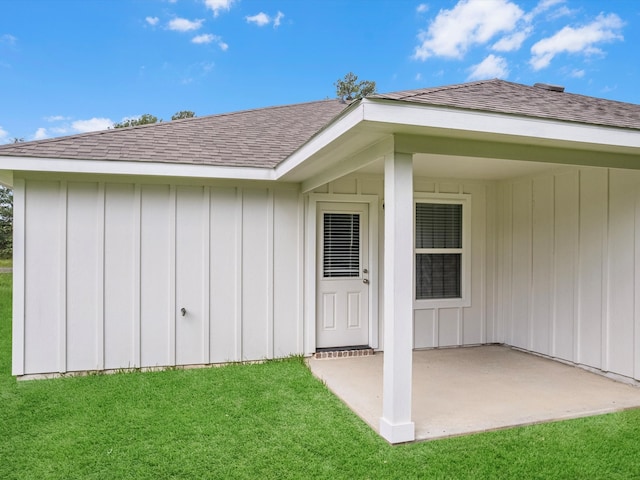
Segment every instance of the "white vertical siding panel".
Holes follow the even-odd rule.
[[[341,178],[331,182],[332,193],[337,194],[357,194],[357,178],[350,176],[346,176],[348,177]]]
[[[497,247],[498,225],[496,196],[497,192],[495,184],[487,184],[485,188],[486,201],[485,206],[485,210],[486,220],[485,225],[486,233],[485,240],[486,244],[485,251],[485,273],[482,281],[485,286],[483,317],[484,316],[482,342],[492,343],[499,342],[497,314],[498,316],[497,299]]]
[[[434,335],[435,311],[434,309],[422,309],[420,310],[414,310],[414,348],[432,348],[437,346],[436,339]]]
[[[59,297],[58,301],[59,311],[58,339],[59,343],[58,348],[58,371],[62,373],[67,371],[66,361],[67,349],[67,303],[66,299],[67,295],[67,219],[68,215],[67,186],[67,181],[61,181],[60,185],[59,200],[60,205],[59,210],[59,249],[60,267],[59,274]]]
[[[266,225],[267,229],[265,238],[267,253],[267,306],[266,311],[267,315],[266,322],[267,333],[266,344],[266,358],[273,358],[274,344],[274,283],[275,279],[274,268],[274,194],[273,189],[268,189],[266,209]]]
[[[610,173],[609,207],[608,272],[609,283],[608,292],[608,370],[627,376],[633,376],[634,307],[635,239],[635,199],[638,186],[638,172],[612,169]]]
[[[531,181],[513,183],[513,205],[512,220],[513,224],[512,251],[512,266],[511,331],[512,345],[522,348],[530,348],[529,324],[531,293],[531,239],[532,235],[531,228]]]
[[[94,183],[69,183],[67,193],[68,210],[67,231],[67,245],[66,266],[67,270],[66,307],[67,320],[66,325],[67,338],[66,361],[66,371],[92,370],[98,368],[96,345],[97,327],[96,323],[98,298],[102,293],[97,290],[96,258],[99,254],[98,245],[99,228],[97,222],[96,213],[98,202],[98,185]]]
[[[294,353],[303,353],[299,348],[299,339],[301,335],[301,318],[299,314],[300,294],[299,287],[301,279],[299,275],[299,239],[303,225],[299,223],[298,210],[299,194],[294,190],[276,191],[273,222],[274,226],[273,237],[274,241],[273,260],[274,273],[273,292],[274,349],[273,353],[277,358]]]
[[[202,308],[203,302],[203,253],[205,246],[203,242],[203,187],[178,186],[176,192],[176,326],[175,332],[176,363],[180,365],[204,363],[204,357],[202,337],[204,320]],[[180,312],[183,307],[187,310],[185,316]]]
[[[172,184],[169,188],[169,283],[169,310],[170,314],[169,319],[169,364],[176,365],[176,323],[179,307],[177,305],[176,295],[177,289],[177,271],[176,267],[177,249],[176,247],[177,243],[176,239],[177,233],[177,190],[176,186]]]
[[[498,260],[498,271],[500,276],[499,280],[498,299],[500,305],[498,323],[498,338],[504,342],[510,344],[512,340],[512,321],[511,308],[512,302],[511,298],[512,294],[512,275],[513,243],[512,239],[513,231],[513,186],[510,184],[503,184],[500,190],[501,222],[498,248],[501,253]]]
[[[554,180],[552,176],[545,176],[533,179],[532,190],[533,198],[532,221],[532,297],[531,304],[530,345],[534,351],[545,354],[550,354],[551,338],[551,324],[552,281],[553,263],[554,233]]]
[[[98,182],[98,188],[96,206],[97,240],[97,247],[96,245],[97,254],[95,259],[96,279],[96,310],[95,314],[96,332],[95,338],[96,360],[96,369],[100,370],[104,370],[104,285],[104,271],[105,265],[104,261],[105,249],[105,186],[104,182]]]
[[[236,192],[235,188],[217,188],[211,188],[210,225],[210,334],[210,361],[216,363],[240,360],[236,346],[236,327],[240,322],[236,299],[239,294],[237,290],[237,279],[241,275],[237,268],[237,259],[239,255],[237,232],[237,226],[240,221],[238,217]]]
[[[133,296],[132,300],[133,320],[133,353],[134,363],[136,367],[141,366],[141,301],[141,198],[141,184],[134,184],[134,193],[132,209],[133,219],[133,260],[132,265],[133,273]]]
[[[378,178],[363,178],[361,182],[362,194],[369,195],[377,195],[382,196],[383,190],[383,182],[382,177]]]
[[[573,356],[575,340],[574,335],[574,324],[577,314],[575,310],[576,300],[576,274],[577,270],[576,253],[578,249],[579,207],[579,183],[577,170],[567,173],[555,175],[554,196],[554,231],[553,248],[554,252],[553,281],[550,286],[553,290],[553,304],[551,348],[551,355],[568,360],[573,360]]]
[[[210,226],[211,214],[211,195],[209,187],[205,187],[203,193],[202,221],[203,229],[202,268],[203,266],[202,285],[203,299],[202,297],[203,325],[202,337],[203,359],[204,363],[211,363],[210,353],[211,351],[210,341],[211,337],[211,314],[210,310],[211,302],[211,261],[210,257],[211,251],[210,247],[211,243],[211,230]]]
[[[438,314],[437,318],[438,324],[438,346],[440,347],[460,345],[461,327],[461,308],[443,308],[438,310]]]
[[[484,184],[470,184],[464,186],[463,193],[472,195],[471,228],[471,306],[461,309],[460,316],[461,326],[460,331],[461,337],[460,344],[474,344],[483,343],[485,336],[485,316],[486,286],[485,282],[486,266],[486,239],[487,235],[486,226],[486,190]]]
[[[269,259],[268,244],[266,240],[269,231],[268,222],[268,191],[264,189],[245,189],[243,193],[242,282],[242,360],[253,360],[266,358],[268,354],[267,344],[269,336],[267,329],[269,304],[267,283],[269,279]]]
[[[26,196],[26,187],[24,179],[14,179],[13,194],[13,286],[12,313],[12,375],[21,375],[25,374],[25,329],[25,242],[26,220],[25,216]]]
[[[604,279],[605,271],[602,266],[606,256],[605,243],[607,232],[608,186],[608,172],[603,169],[581,169],[580,174],[579,260],[579,283],[578,316],[579,324],[578,353],[577,362],[597,368],[602,368],[602,326],[605,321],[605,304],[603,296]],[[567,352],[564,356],[559,354],[563,358],[569,357]]]
[[[170,330],[172,323],[173,312],[170,299],[175,294],[170,289],[170,277],[171,273],[170,262],[171,255],[170,226],[170,190],[168,185],[141,185],[140,241],[140,282],[142,287],[140,293],[141,366],[148,367],[170,365]]]
[[[104,350],[106,369],[137,367],[134,352],[134,268],[135,235],[134,214],[134,184],[105,184],[105,297],[104,303],[105,311]]]
[[[61,204],[59,200],[61,187],[59,182],[45,182],[28,180],[26,186],[25,209],[24,213],[25,223],[25,259],[24,350],[24,374],[50,372],[55,371],[58,364],[59,330],[61,303],[59,295],[61,290],[60,281],[61,259],[60,230]]]
[[[634,372],[633,376],[636,380],[640,380],[640,184],[639,182],[635,195],[635,231],[634,235],[635,239],[634,266],[634,293],[635,291],[634,304],[634,364],[633,368]]]

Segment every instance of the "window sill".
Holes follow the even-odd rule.
[[[413,306],[414,310],[422,310],[442,308],[451,308],[470,307],[471,303],[469,299],[463,298],[449,298],[447,299],[416,300],[414,300]]]

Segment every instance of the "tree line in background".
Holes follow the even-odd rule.
[[[4,259],[11,258],[12,254],[13,215],[13,190],[4,186],[0,186],[0,258]]]
[[[159,119],[155,116],[151,114],[144,114],[137,118],[129,119],[120,122],[114,123],[113,128],[121,128],[137,126],[149,124],[161,123],[164,120]],[[193,111],[184,110],[175,113],[171,118],[171,120],[179,120],[188,118],[192,118],[196,116]]]

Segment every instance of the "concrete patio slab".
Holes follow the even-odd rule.
[[[416,428],[416,440],[426,440],[557,420],[581,417],[640,407],[640,388],[612,380],[576,367],[516,350],[505,346],[473,347],[415,351],[413,355],[413,418]],[[377,353],[373,356],[329,359],[309,359],[308,363],[315,376],[319,378],[358,415],[378,433],[382,409],[382,387],[383,353]]]

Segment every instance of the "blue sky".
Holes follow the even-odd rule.
[[[362,80],[375,80],[379,93],[451,84],[495,77],[529,85],[539,82],[563,85],[570,92],[640,104],[640,0],[447,0],[417,1],[395,0],[0,0],[0,144],[16,139],[34,140],[107,128],[114,123],[149,112],[167,121],[178,110],[193,110],[197,116],[335,97],[334,82],[352,70]]]

